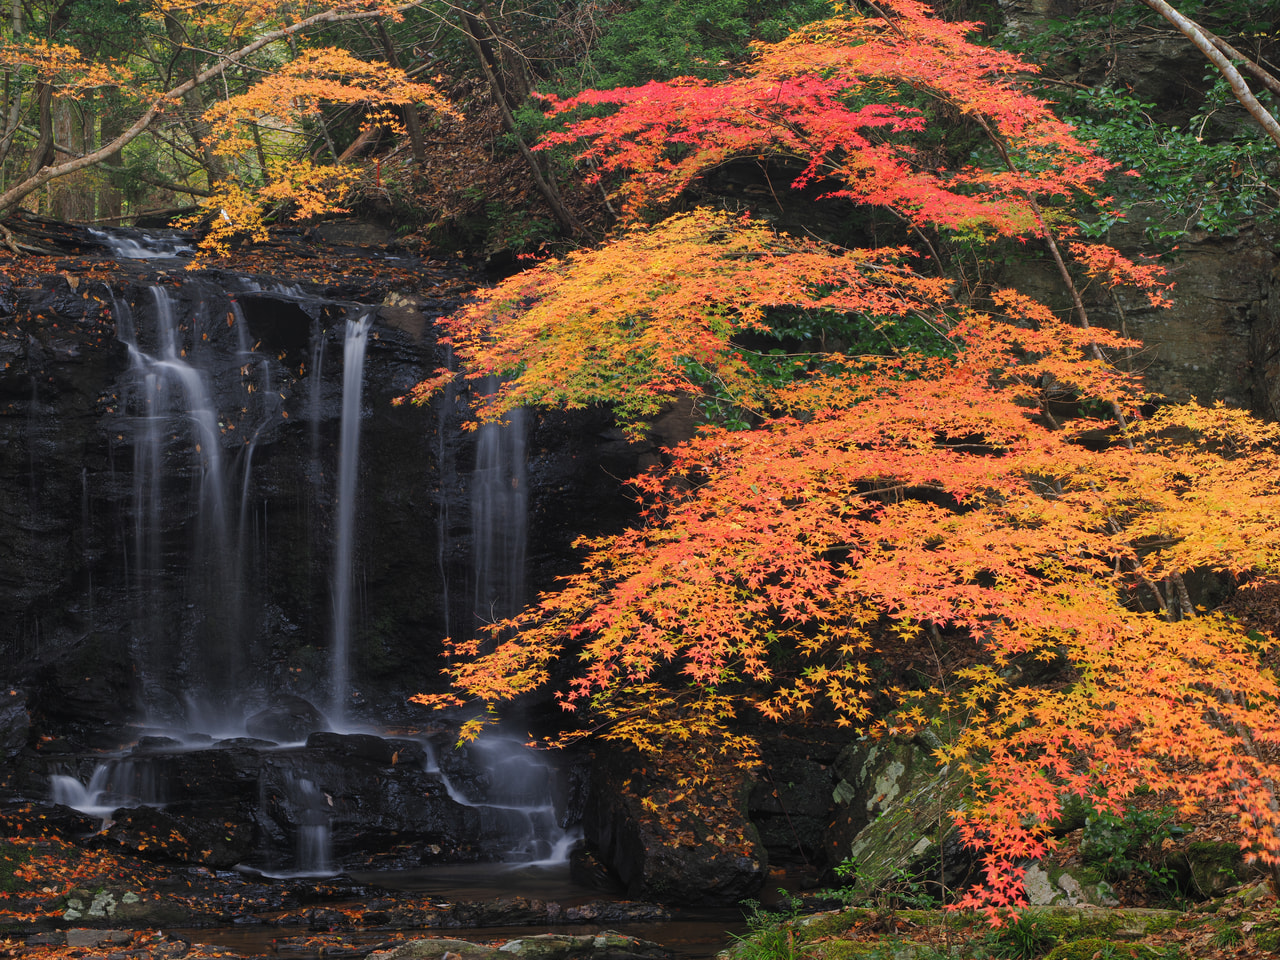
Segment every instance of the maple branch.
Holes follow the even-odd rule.
[[[1235,97],[1275,143],[1280,147],[1280,122],[1256,99],[1243,77],[1230,60],[1198,24],[1189,19],[1163,0],[1141,0],[1149,7],[1173,25],[1197,47],[1219,70],[1230,86]]]
[[[1087,330],[1092,328],[1085,305],[1058,246],[1054,234],[1033,194],[1024,189],[1023,193],[1037,222],[1042,238],[1045,242],[1062,280],[1070,295],[1080,327]],[[1019,172],[1003,142],[995,133],[983,117],[976,118],[1001,156],[1007,168],[1014,173]],[[1112,400],[1110,406],[1120,428],[1121,434],[1127,446],[1133,449],[1133,441],[1129,434],[1127,419],[1118,403]],[[1098,360],[1105,363],[1110,363],[1096,342],[1090,342],[1091,351]]]
[[[288,26],[267,32],[233,52],[222,55],[221,60],[158,96],[130,126],[106,144],[95,150],[61,163],[46,165],[0,195],[0,212],[8,211],[25,198],[53,180],[95,165],[112,156],[147,130],[166,107],[206,82],[217,77],[250,55],[279,40],[287,38],[319,24],[347,22],[383,16],[388,12],[398,12],[419,6],[424,0],[412,0],[395,6],[358,11],[342,11],[335,8],[320,12]]]
[[[206,189],[186,185],[157,176],[153,176],[121,166],[113,165],[103,160],[96,165],[102,169],[112,173],[123,174],[135,180],[170,191],[201,197],[211,196],[211,192]],[[55,139],[53,145],[56,152],[77,159],[85,154]],[[28,134],[38,133],[25,125],[19,129]],[[193,159],[199,159],[191,155]]]

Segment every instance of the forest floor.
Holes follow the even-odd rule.
[[[573,923],[585,934],[667,916],[653,904],[601,901],[570,908],[515,896],[485,903],[455,903],[368,887],[339,879],[273,881],[195,866],[164,865],[29,832],[0,842],[0,956],[49,960],[147,960],[151,958],[360,957],[421,938],[461,937],[484,944],[495,936],[486,929],[510,924]],[[1049,908],[1026,910],[1014,922],[995,930],[977,916],[907,906],[910,897],[889,895],[860,907],[808,913],[797,898],[784,913],[755,913],[749,934],[731,948],[739,960],[854,960],[862,957],[919,960],[1050,957],[1054,960],[1176,960],[1237,960],[1280,956],[1280,906],[1268,880],[1254,880],[1201,903],[1173,903],[1149,883],[1136,879],[1115,884],[1121,908]],[[231,932],[255,928],[259,947],[247,947]],[[1071,837],[1059,855],[1072,856]]]

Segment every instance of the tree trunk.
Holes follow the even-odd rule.
[[[406,103],[402,109],[402,116],[409,136],[412,153],[415,162],[420,169],[426,163],[426,152],[421,123],[416,103]],[[376,25],[388,64],[397,69],[403,69],[391,37],[386,28],[384,20],[379,18]]]
[[[51,85],[42,82],[37,84],[36,93],[39,115],[39,135],[28,165],[28,176],[34,176],[41,169],[52,164],[55,158],[52,107],[52,99],[53,89]]]
[[[192,84],[188,90],[182,94],[182,100],[188,112],[183,124],[197,148],[211,189],[216,182],[227,179],[227,169],[223,158],[214,151],[211,129],[203,119],[207,106],[199,84]],[[185,25],[170,13],[165,13],[166,32],[171,42],[179,52],[174,64],[174,74],[187,81],[199,75],[199,54],[189,47],[190,38]]]
[[[1236,98],[1275,143],[1280,147],[1280,123],[1255,97],[1239,71],[1200,26],[1183,15],[1163,0],[1142,0],[1145,4],[1164,18],[1188,38],[1215,67],[1223,74]]]
[[[545,174],[538,160],[520,135],[511,107],[507,100],[506,90],[495,68],[489,37],[479,38],[472,32],[481,29],[481,21],[473,15],[464,12],[462,32],[478,61],[489,85],[493,101],[500,111],[504,127],[510,133],[529,169],[537,189],[547,203],[556,219],[569,235],[577,235],[584,232],[584,228],[561,198],[549,174]]]

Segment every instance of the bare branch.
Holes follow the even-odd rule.
[[[1280,124],[1252,93],[1242,75],[1227,56],[1213,41],[1199,25],[1184,16],[1164,0],[1142,0],[1145,4],[1172,24],[1192,42],[1223,74],[1237,99],[1278,146],[1280,146]]]

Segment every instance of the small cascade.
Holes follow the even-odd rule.
[[[144,760],[114,759],[97,765],[86,784],[70,774],[55,774],[50,776],[50,794],[53,801],[73,808],[89,816],[105,820],[116,810],[124,807],[153,806],[163,803],[153,764]]]
[[[155,349],[150,354],[142,348],[132,313],[118,304],[119,333],[131,357],[134,424],[134,569],[137,579],[138,636],[146,637],[147,646],[157,646],[173,625],[157,621],[165,596],[182,595],[193,617],[179,628],[191,638],[178,663],[169,664],[152,649],[142,653],[148,662],[185,669],[187,713],[196,712],[217,726],[240,719],[227,714],[242,660],[239,621],[238,564],[228,509],[229,494],[218,415],[206,376],[186,350],[173,295],[165,286],[147,288],[155,321]],[[176,484],[183,472],[174,456],[179,453],[192,467],[192,485],[187,494]],[[176,571],[174,557],[187,567]]]
[[[329,798],[311,779],[288,774],[285,783],[287,796],[296,818],[294,845],[294,876],[323,876],[332,874],[330,833],[331,825],[331,810]]]
[[[350,644],[353,625],[352,598],[354,583],[354,552],[356,511],[358,487],[358,466],[364,358],[372,314],[368,312],[357,318],[348,320],[344,342],[342,412],[338,455],[333,582],[333,635],[330,678],[333,691],[333,703],[329,719],[335,729],[342,729],[346,719],[346,701],[349,694]]]
[[[165,231],[149,232],[119,229],[88,228],[88,233],[109,250],[112,256],[117,258],[145,260],[174,258],[189,255],[195,252],[187,237],[175,231]]]
[[[442,636],[452,637],[452,628],[450,577],[450,565],[447,558],[451,527],[450,495],[446,486],[445,465],[449,463],[447,439],[450,431],[450,415],[457,402],[457,385],[451,381],[445,388],[443,397],[436,407],[435,415],[436,445],[436,465],[439,473],[435,479],[439,493],[436,532],[436,559],[441,585]],[[452,345],[445,345],[445,368],[454,369]]]
[[[323,380],[326,337],[318,320],[312,320],[311,336],[310,365],[308,400],[307,405],[309,450],[310,454],[309,474],[313,485],[318,484],[321,475],[320,460],[320,429],[323,413]]]
[[[478,431],[476,465],[472,478],[471,504],[475,586],[474,613],[477,624],[492,623],[514,615],[523,606],[527,528],[526,417],[524,409],[512,410],[505,424],[485,424]],[[491,381],[487,389],[496,389],[496,383]]]
[[[555,803],[557,770],[524,744],[512,739],[490,738],[474,742],[468,746],[484,775],[464,783],[457,783],[442,769],[438,756],[429,750],[428,771],[439,774],[451,800],[476,810],[480,817],[482,842],[498,850],[502,862],[545,865],[567,862],[571,849],[583,836],[580,828],[567,829],[562,825]]]

